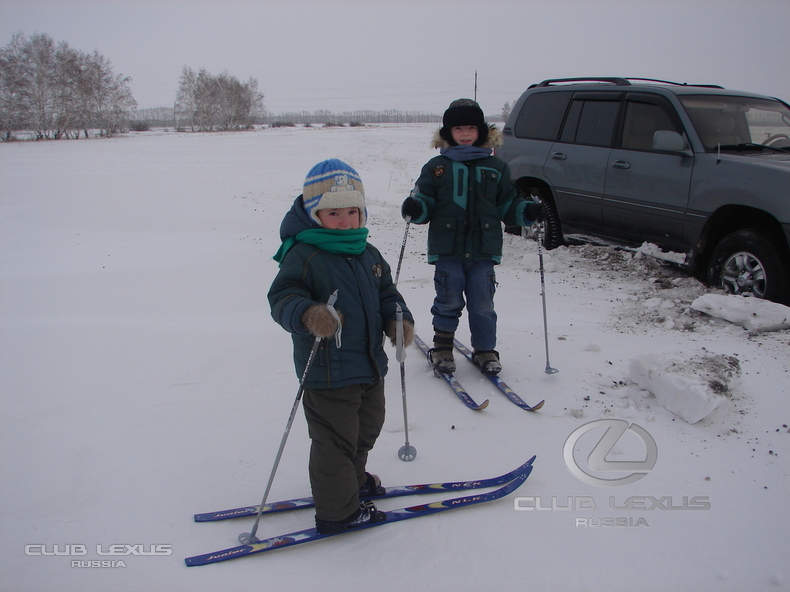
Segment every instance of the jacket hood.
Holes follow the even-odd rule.
[[[494,149],[502,144],[502,136],[501,131],[498,130],[495,125],[489,123],[489,132],[485,143],[480,147]],[[431,147],[435,149],[450,147],[450,144],[440,136],[441,127],[434,132],[434,133],[431,143]]]
[[[280,237],[281,241],[294,236],[305,230],[321,228],[308,215],[304,209],[302,195],[300,195],[295,200],[292,206],[283,219],[280,228]]]

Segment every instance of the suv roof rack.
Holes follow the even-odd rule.
[[[648,82],[653,82],[678,86],[689,86],[707,88],[715,88],[722,89],[725,88],[719,85],[707,84],[690,84],[685,82],[681,83],[657,79],[645,78],[634,78],[630,77],[625,80],[631,81],[629,80]]]
[[[545,80],[539,83],[531,85],[530,88],[537,87],[543,87],[558,83],[581,82],[602,82],[609,83],[620,86],[626,86],[631,84],[626,78],[612,77],[586,77],[582,78],[573,78],[551,79]]]
[[[693,86],[709,88],[724,88],[718,85],[698,84],[681,83],[662,80],[646,78],[620,77],[583,77],[581,78],[548,79],[539,83],[530,85],[529,88],[540,87],[544,87],[559,83],[584,82],[599,82],[612,84],[618,86],[631,86],[631,81],[652,82],[680,86]]]

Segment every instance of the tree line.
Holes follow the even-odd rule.
[[[119,131],[136,104],[128,85],[131,79],[113,73],[110,62],[97,52],[87,54],[71,48],[66,42],[57,43],[46,34],[36,34],[28,38],[20,33],[13,35],[11,42],[0,50],[0,125],[3,140],[13,139],[14,132],[23,129],[32,129],[37,139],[78,138],[82,132],[87,137],[89,129],[98,129],[102,135],[110,136]]]
[[[129,87],[132,78],[114,74],[110,61],[96,51],[89,55],[72,48],[65,42],[56,42],[46,34],[35,34],[29,37],[17,32],[7,46],[0,48],[0,139],[6,141],[15,139],[14,134],[22,130],[32,131],[34,139],[52,139],[88,137],[90,130],[97,130],[101,136],[111,136],[140,121],[137,115],[137,104]],[[258,91],[258,81],[252,78],[244,84],[226,73],[214,76],[202,69],[197,73],[184,66],[173,111],[173,124],[180,129],[203,131],[247,129],[264,116],[263,94]]]
[[[326,110],[318,110],[311,112],[304,111],[298,112],[284,112],[268,118],[268,123],[275,125],[299,124],[306,125],[322,124],[327,125],[382,123],[430,123],[442,121],[442,116],[437,114],[419,111],[408,111],[391,109],[389,110],[358,110],[336,113]]]
[[[275,114],[265,111],[251,118],[253,125],[268,125],[274,127],[281,127],[299,125],[311,126],[316,125],[330,126],[347,125],[351,126],[375,123],[433,123],[442,121],[442,115],[433,113],[418,111],[390,110],[360,110],[337,112],[326,110],[315,110],[313,111],[285,112]],[[163,107],[139,109],[132,114],[133,128],[137,123],[141,126],[166,127],[171,126],[181,130],[189,127],[188,118],[189,114],[179,110],[179,105],[175,103],[173,107]]]
[[[178,130],[201,131],[222,131],[250,129],[255,123],[275,126],[296,125],[362,125],[370,123],[432,123],[441,121],[441,115],[426,112],[395,110],[360,110],[337,113],[326,110],[286,112],[275,115],[267,114],[256,78],[241,82],[226,72],[215,76],[203,69],[196,72],[184,65],[173,107],[139,110],[129,87],[132,78],[114,74],[110,61],[96,51],[88,55],[71,47],[65,42],[56,42],[46,34],[35,34],[29,37],[17,32],[7,46],[0,48],[0,140],[13,141],[15,132],[30,130],[36,139],[87,138],[91,129],[103,136],[111,136],[128,128],[142,130],[151,126],[172,126]],[[504,121],[511,108],[506,102],[502,115]]]

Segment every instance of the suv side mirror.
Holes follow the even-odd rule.
[[[654,133],[653,142],[653,150],[664,152],[687,152],[686,142],[678,132],[663,130],[659,130]]]

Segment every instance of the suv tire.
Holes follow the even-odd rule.
[[[552,200],[541,197],[544,204],[545,210],[544,232],[543,239],[543,246],[549,250],[557,248],[564,244],[564,240],[562,232],[561,222],[555,205]]]
[[[533,187],[521,188],[522,194],[527,200],[543,202],[545,209],[545,218],[542,224],[542,246],[548,250],[557,248],[565,244],[563,236],[561,222],[554,202],[548,191]],[[524,236],[531,239],[538,240],[538,233],[534,226],[526,227],[506,227],[505,231],[515,234]]]
[[[788,283],[788,271],[780,256],[780,251],[773,243],[754,229],[743,229],[728,234],[716,245],[710,257],[707,272],[708,284],[722,286],[729,294],[752,295],[757,297],[777,301],[786,291]]]

